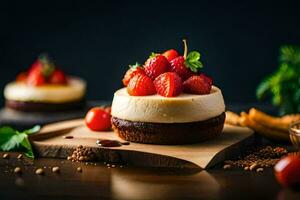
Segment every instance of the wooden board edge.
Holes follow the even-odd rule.
[[[252,134],[241,141],[224,149],[216,154],[213,158],[204,168],[204,169],[208,169],[226,160],[232,159],[235,158],[241,154],[242,152],[237,150],[241,149],[241,146],[245,146],[254,145],[255,141],[255,136],[256,135]]]
[[[92,150],[96,153],[97,157],[96,162],[118,163],[135,166],[142,167],[164,167],[181,168],[204,169],[196,164],[189,161],[169,156],[154,153],[150,153],[132,150],[112,149],[98,148],[96,147]],[[71,146],[67,149],[64,148],[64,150],[60,147],[54,148],[57,150],[53,152],[53,148],[49,149],[46,145],[38,144],[38,141],[33,141],[33,146],[35,151],[39,157],[56,158],[66,159],[75,150],[77,146]]]

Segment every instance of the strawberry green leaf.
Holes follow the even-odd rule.
[[[141,67],[141,63],[140,65],[137,61],[135,64],[131,65],[129,65],[129,68],[134,68]]]
[[[55,65],[53,61],[49,56],[48,54],[44,53],[42,54],[38,57],[39,61],[43,64],[43,70],[42,72],[45,77],[47,77],[51,76],[55,69]]]
[[[203,64],[199,61],[201,56],[201,54],[200,53],[196,51],[194,51],[190,52],[187,56],[187,57],[185,61],[185,65],[192,71],[196,73],[200,71],[201,68],[203,68]]]
[[[151,55],[150,53],[149,59],[156,57],[156,56],[160,54],[158,53],[151,52]]]

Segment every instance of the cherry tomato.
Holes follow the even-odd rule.
[[[282,159],[276,164],[274,168],[275,172],[275,175],[279,183],[283,186],[294,186],[300,184],[300,156],[298,155],[290,155],[292,156],[287,156]]]
[[[99,107],[95,107],[88,111],[85,118],[85,122],[88,128],[94,131],[103,131],[108,130],[111,126],[111,117],[110,113]]]

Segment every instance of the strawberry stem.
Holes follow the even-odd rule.
[[[186,39],[183,39],[184,47],[184,53],[183,57],[186,59],[188,50],[187,45]]]

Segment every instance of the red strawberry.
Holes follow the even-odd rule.
[[[151,79],[147,76],[143,74],[137,74],[131,78],[127,86],[127,91],[130,95],[135,96],[142,96],[151,95],[156,93],[154,85]]]
[[[162,96],[169,97],[174,97],[179,95],[182,91],[182,81],[181,79],[176,73],[172,72],[167,72],[163,74],[162,74],[155,79],[154,82],[155,87],[158,94]]]
[[[185,58],[182,56],[178,56],[180,57],[177,57],[170,62],[171,66],[170,70],[173,72],[175,72],[183,79],[181,80],[185,80],[192,76],[194,73],[189,69],[188,69],[184,63],[185,62]]]
[[[28,73],[31,73],[31,71],[41,70],[43,68],[43,64],[38,58],[31,66],[28,71]]]
[[[188,93],[197,94],[209,94],[211,90],[212,84],[212,80],[204,75],[193,75],[183,83],[184,91],[184,92]]]
[[[137,74],[145,74],[144,69],[141,67],[137,67],[135,68],[131,68],[126,72],[124,77],[122,81],[125,87],[126,86],[127,86],[131,78]]]
[[[147,60],[144,67],[146,75],[150,77],[153,80],[161,74],[168,71],[170,67],[170,64],[168,60],[162,55],[156,55],[156,56]]]
[[[22,72],[18,74],[16,80],[16,82],[26,82],[28,74],[26,73],[28,72]]]
[[[201,73],[200,76],[203,77],[211,86],[213,83],[213,82],[212,78],[208,76],[203,73]]]
[[[31,70],[30,71],[27,78],[27,84],[33,86],[40,86],[46,83],[46,79],[43,75],[41,68],[35,68]]]
[[[169,62],[180,55],[178,53],[176,50],[172,49],[171,49],[169,50],[168,50],[163,53],[163,56],[165,56]]]
[[[50,75],[49,80],[48,80],[50,84],[66,84],[67,82],[67,78],[65,74],[62,70],[56,68],[52,74]]]

